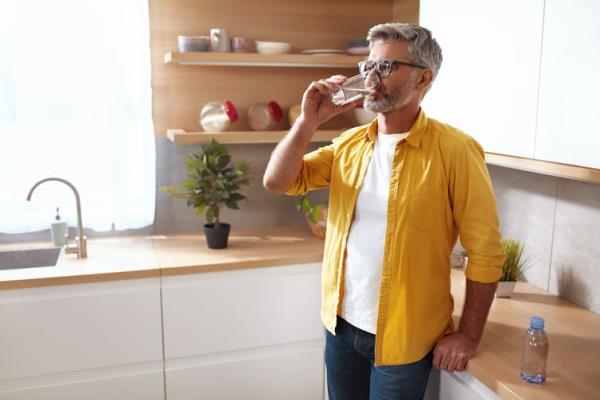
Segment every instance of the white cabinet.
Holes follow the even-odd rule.
[[[486,151],[595,168],[600,168],[600,113],[596,111],[600,95],[600,2],[593,0],[513,0],[490,2],[471,0],[444,1],[440,0],[421,0],[420,5],[420,23],[430,29],[442,47],[444,60],[439,75],[430,92],[424,99],[423,106],[428,115],[460,128],[477,139]]]
[[[442,48],[443,62],[438,77],[423,102],[424,111],[430,116],[457,127],[478,140],[486,151],[504,154],[534,158],[535,131],[544,0],[510,0],[500,1],[458,0],[420,0],[420,24],[430,29]]]
[[[427,400],[501,400],[501,398],[467,372],[465,371],[451,373],[434,368],[433,367],[430,377],[427,390],[424,399]]]
[[[321,399],[323,390],[323,345],[324,329],[319,319],[320,297],[320,264],[295,265],[164,277],[162,287],[167,400],[178,400],[204,398],[213,400],[238,398],[267,400],[272,399]]]
[[[596,168],[600,168],[600,114],[598,110],[600,100],[600,2],[596,0],[546,0],[541,71],[539,115],[535,158]]]
[[[0,320],[2,324],[0,337],[0,399],[90,399],[95,398],[136,399],[163,399],[161,318],[160,311],[160,278],[144,279],[8,290],[0,291]]]

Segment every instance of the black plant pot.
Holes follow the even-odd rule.
[[[219,229],[215,229],[214,224],[204,224],[204,230],[207,241],[208,247],[212,249],[221,249],[227,247],[228,239],[230,231],[230,224],[226,223],[221,223]]]

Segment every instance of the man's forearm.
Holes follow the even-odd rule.
[[[310,143],[312,137],[316,128],[314,125],[301,120],[299,118],[281,142],[277,145],[270,158],[263,179],[263,184],[266,189],[272,192],[279,193],[285,193],[289,188],[297,177],[302,165],[302,159]]]
[[[482,335],[490,308],[493,301],[494,295],[498,283],[483,283],[472,281],[467,279],[465,301],[462,315],[459,326],[459,332],[463,333],[473,340],[475,344],[478,344]]]

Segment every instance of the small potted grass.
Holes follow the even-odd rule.
[[[502,246],[505,256],[505,260],[502,269],[502,274],[495,293],[496,297],[502,297],[506,298],[512,295],[517,280],[521,278],[523,274],[529,267],[529,260],[524,255],[524,245],[519,242],[519,241],[511,239],[502,239]]]

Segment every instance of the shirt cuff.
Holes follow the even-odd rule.
[[[488,265],[478,264],[473,264],[469,259],[465,272],[466,278],[472,281],[483,283],[493,283],[497,282],[500,278],[502,274],[502,266],[498,267],[487,264]]]

